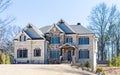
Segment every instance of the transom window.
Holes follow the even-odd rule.
[[[28,50],[27,49],[19,50],[21,49],[17,50],[17,58],[27,58],[28,54]]]
[[[51,37],[51,44],[59,44],[60,40],[59,37]]]
[[[68,37],[66,40],[67,43],[72,43],[72,37]]]
[[[20,38],[21,43],[22,42],[26,41],[26,36],[25,35],[21,35]]]
[[[89,57],[89,51],[87,50],[80,50],[79,53],[79,58],[82,59],[88,59]]]
[[[60,51],[58,50],[54,50],[50,51],[50,58],[55,59],[59,59],[60,53]]]
[[[41,50],[39,48],[35,48],[37,49],[34,49],[34,56],[41,56]]]
[[[83,45],[84,44],[89,44],[89,38],[87,37],[83,37],[79,38],[79,44]]]

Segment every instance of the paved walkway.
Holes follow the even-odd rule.
[[[77,69],[73,67],[72,67],[68,64],[64,64],[50,65],[46,64],[48,65],[44,64],[39,64],[41,65],[37,64],[17,64],[19,65],[14,64],[12,65],[0,65],[0,75],[95,75],[91,73],[86,71],[82,71],[81,69]]]

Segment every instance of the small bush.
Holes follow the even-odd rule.
[[[84,67],[91,68],[91,65],[89,61],[87,61],[85,65],[86,66]]]
[[[4,64],[4,61],[3,54],[0,50],[0,64]]]
[[[112,66],[112,62],[109,58],[108,62],[108,66],[111,67]]]
[[[8,55],[4,55],[6,56],[5,60],[5,64],[10,64],[10,55],[6,54]]]
[[[113,66],[119,67],[120,65],[120,57],[116,55],[114,55],[113,62],[112,61]]]
[[[99,73],[103,71],[102,68],[103,67],[97,67],[96,72],[97,73]]]

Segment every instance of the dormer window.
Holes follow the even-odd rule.
[[[20,38],[21,43],[22,42],[26,41],[26,36],[25,35],[21,35]]]

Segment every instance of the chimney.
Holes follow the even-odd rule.
[[[81,23],[77,23],[77,25],[81,25]]]

